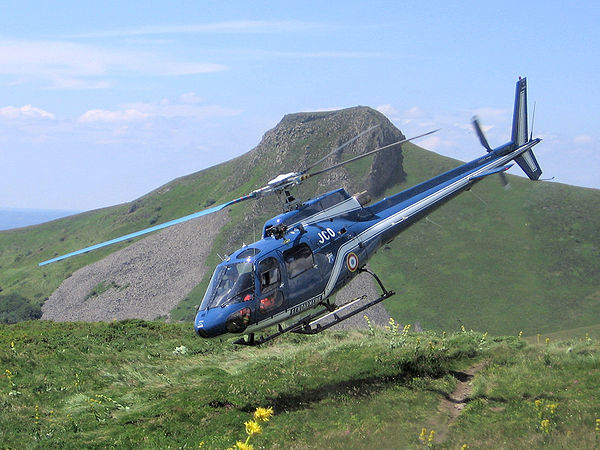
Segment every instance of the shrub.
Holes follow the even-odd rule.
[[[0,296],[0,323],[11,324],[22,321],[39,319],[43,314],[40,307],[31,303],[28,299],[18,294],[9,294],[7,295]]]

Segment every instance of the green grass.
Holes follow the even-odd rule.
[[[599,437],[594,428],[600,405],[600,398],[595,394],[599,381],[600,344],[595,339],[579,339],[532,346],[517,337],[492,337],[478,332],[436,333],[395,333],[381,329],[370,332],[332,332],[310,337],[291,335],[259,348],[235,348],[230,340],[202,340],[193,335],[190,325],[137,321],[106,323],[71,323],[29,322],[0,326],[0,441],[3,447],[34,448],[62,447],[177,448],[187,447],[226,448],[247,438],[243,427],[257,407],[273,407],[275,416],[263,424],[263,433],[251,439],[256,448],[421,448],[419,437],[422,427],[436,431],[435,448],[457,448],[466,443],[471,448],[562,448],[575,440],[581,448],[592,448]],[[442,399],[454,390],[457,382],[452,374],[480,361],[485,367],[474,377],[472,398],[458,418],[450,423],[448,412],[440,406]],[[540,400],[548,413],[546,404],[557,404],[549,435],[540,430],[540,413],[534,401]]]

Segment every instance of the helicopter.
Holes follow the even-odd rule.
[[[277,193],[284,199],[284,212],[264,222],[261,240],[233,252],[216,267],[195,318],[194,330],[203,339],[231,335],[241,336],[234,343],[252,346],[260,345],[289,332],[308,334],[319,333],[395,295],[395,291],[386,289],[379,277],[365,266],[379,248],[390,242],[402,231],[457,195],[490,175],[499,174],[507,186],[505,172],[516,162],[531,180],[539,180],[542,171],[531,149],[542,140],[528,133],[526,78],[519,77],[516,87],[511,140],[495,149],[490,146],[476,117],[471,120],[476,133],[487,154],[373,204],[367,191],[352,195],[340,188],[302,202],[293,196],[292,189],[306,180],[357,160],[431,134],[436,130],[383,146],[323,169],[312,171],[317,166],[378,126],[367,129],[302,170],[279,175],[264,186],[233,200],[183,217],[41,262],[42,266],[210,214],[239,203]],[[381,289],[379,297],[371,300],[361,296],[343,305],[337,305],[331,297],[361,272],[373,277]],[[277,325],[276,331],[257,337],[257,332]]]

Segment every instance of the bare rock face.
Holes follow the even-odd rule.
[[[220,229],[228,220],[227,211],[221,212],[172,227],[152,235],[75,272],[52,294],[42,307],[42,320],[67,321],[105,321],[137,318],[150,320],[166,316],[201,279],[210,268],[206,267],[205,260]]]
[[[327,167],[371,150],[405,139],[404,135],[382,114],[372,108],[359,106],[336,111],[298,113],[286,115],[275,128],[265,133],[261,142],[252,152],[254,162],[267,160],[271,163],[273,173],[283,173],[308,167],[330,151],[343,144],[373,126],[377,127],[322,163],[317,169]],[[385,189],[406,179],[406,174],[403,169],[402,149],[398,146],[377,154],[364,161],[369,161],[370,169],[361,175],[353,176],[350,170],[352,166],[345,166],[328,173],[319,179],[319,185],[322,189],[343,187],[350,191],[357,189],[366,189],[375,197],[381,195]]]

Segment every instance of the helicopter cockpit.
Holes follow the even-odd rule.
[[[200,310],[205,310],[218,307],[224,307],[230,304],[239,303],[252,300],[254,292],[254,283],[253,264],[250,262],[239,262],[225,265],[219,265],[215,270],[201,304]]]

